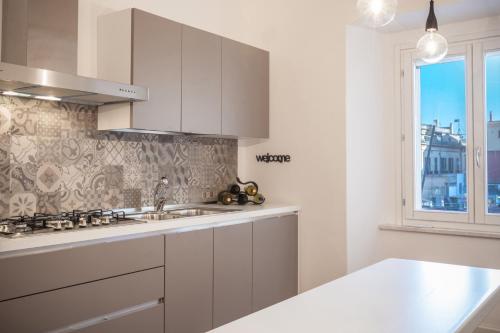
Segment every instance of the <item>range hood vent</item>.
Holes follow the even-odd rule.
[[[5,95],[51,100],[90,105],[99,105],[128,102],[144,101],[148,100],[148,89],[143,87],[90,78],[43,69],[34,68],[6,63],[1,62],[0,65],[0,92]]]
[[[0,93],[7,95],[93,105],[129,102],[144,101],[148,99],[148,89],[136,86],[77,76],[78,4],[78,0],[2,0],[2,41],[0,71]]]

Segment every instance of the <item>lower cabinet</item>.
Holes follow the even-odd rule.
[[[77,326],[82,323],[93,323],[98,324],[107,315],[111,316],[115,313],[124,312],[147,303],[159,303],[164,294],[164,269],[161,267],[69,287],[40,293],[28,296],[0,302],[0,320],[2,332],[29,333],[36,333],[57,330]],[[156,325],[163,325],[163,315],[156,317]],[[134,322],[134,317],[128,317],[127,321]],[[137,326],[142,322],[136,322]]]
[[[214,228],[214,293],[213,326],[217,327],[252,313],[252,223],[245,223],[226,227]]]
[[[200,230],[166,235],[165,242],[165,332],[170,333],[189,333],[206,332],[212,328],[213,280],[213,229]]]
[[[204,332],[296,295],[298,290],[298,218],[296,214],[257,221],[253,223],[245,223],[209,229],[165,235],[165,325],[167,333],[199,333]]]
[[[294,296],[298,293],[298,215],[289,215],[285,216],[267,219],[253,223],[253,303],[252,310],[256,311],[277,303]]]

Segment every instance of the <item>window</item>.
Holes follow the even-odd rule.
[[[403,147],[404,168],[402,173],[404,204],[403,214],[406,221],[453,222],[474,222],[475,212],[474,193],[473,151],[474,147],[473,94],[472,62],[473,44],[465,44],[451,46],[447,58],[436,64],[428,64],[419,61],[414,51],[404,51],[402,55],[402,63],[404,74],[402,81],[403,128],[405,140]],[[427,171],[428,166],[427,160],[434,161],[434,172]],[[499,156],[499,175],[500,173],[500,154]],[[500,121],[500,111],[498,116]],[[495,131],[500,131],[500,127]]]
[[[413,129],[415,136],[413,142],[419,142],[419,147],[415,146],[413,166],[414,170],[413,213],[430,212],[448,212],[452,213],[468,211],[467,187],[465,183],[467,176],[466,170],[454,170],[454,160],[462,160],[466,164],[467,138],[467,100],[466,54],[458,54],[450,57],[438,64],[413,63],[414,82],[412,86],[413,103],[412,110],[415,127]],[[435,163],[433,173],[426,171],[428,165],[419,162],[434,159]]]
[[[485,109],[488,113],[486,143],[487,171],[487,189],[488,187],[487,201],[488,213],[493,214],[500,214],[500,136],[495,136],[494,133],[500,130],[500,52],[486,53],[485,60]]]
[[[402,175],[403,215],[406,223],[440,223],[444,222],[500,225],[500,38],[490,38],[451,45],[449,54],[441,63],[431,65],[419,62],[413,50],[402,51],[402,98],[404,143],[402,147],[403,165]]]

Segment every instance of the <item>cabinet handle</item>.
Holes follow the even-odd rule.
[[[476,165],[479,169],[480,167],[480,149],[481,149],[480,147],[476,147],[475,155]]]

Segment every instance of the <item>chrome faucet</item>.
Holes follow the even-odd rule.
[[[168,189],[168,185],[169,183],[167,178],[166,177],[162,177],[156,187],[154,193],[154,201],[155,211],[158,212],[163,211],[164,205],[165,205],[167,201],[166,194],[166,189]],[[163,191],[162,196],[158,196],[159,192],[163,187]]]

